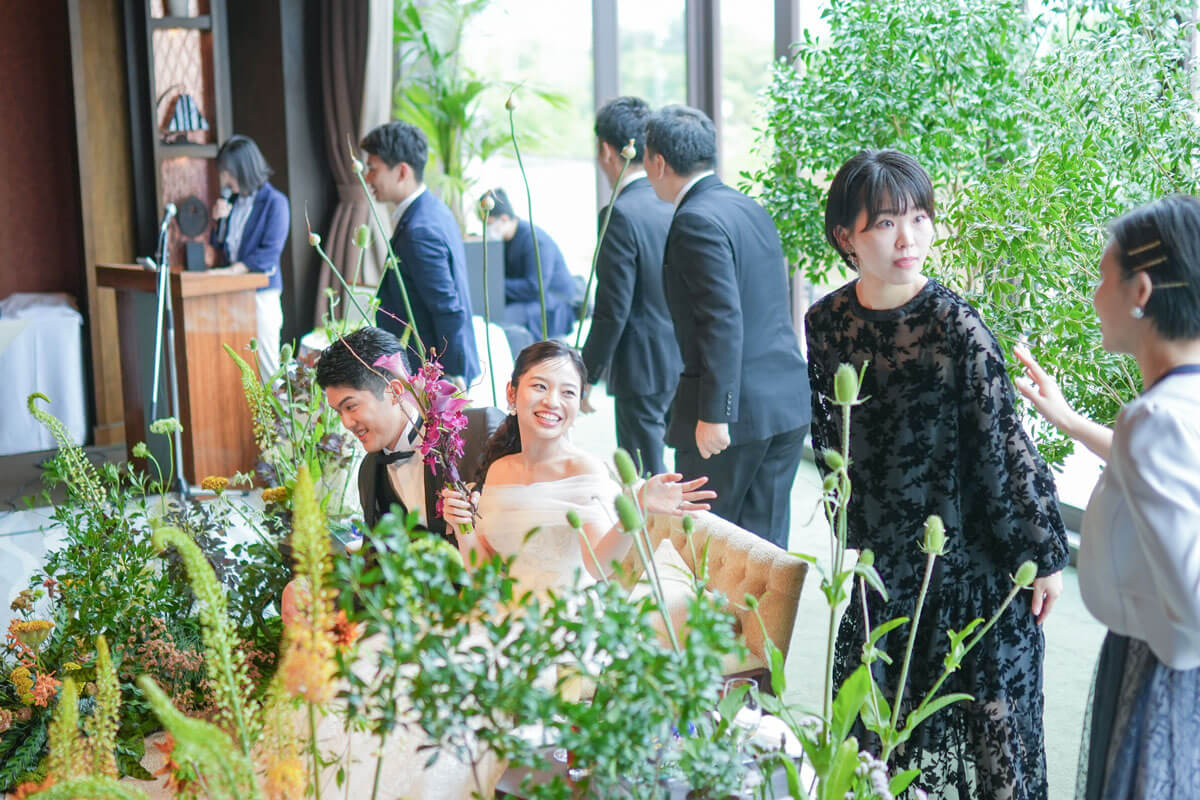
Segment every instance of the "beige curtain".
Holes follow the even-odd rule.
[[[320,52],[323,102],[329,166],[337,188],[338,202],[323,238],[323,248],[348,282],[354,279],[359,253],[353,239],[359,224],[367,223],[373,231],[373,247],[367,252],[358,284],[372,288],[378,285],[386,252],[369,211],[368,199],[351,167],[350,156],[362,157],[357,144],[367,131],[391,119],[392,88],[393,0],[320,0]],[[327,288],[334,287],[341,298],[339,317],[352,305],[328,265],[321,263],[314,327],[320,326],[328,309]],[[386,211],[381,208],[383,223],[388,226]]]

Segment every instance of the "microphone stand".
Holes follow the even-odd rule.
[[[173,304],[170,288],[169,250],[167,240],[170,218],[168,214],[160,230],[158,246],[157,307],[154,366],[150,415],[151,424],[158,418],[158,397],[160,382],[160,370],[163,359],[163,338],[164,320],[166,331],[166,359],[168,374],[170,415],[178,420],[180,407],[177,368]],[[170,434],[173,438],[174,465],[178,492],[185,501],[191,499],[192,491],[183,472],[182,441],[179,429]],[[164,487],[164,491],[169,491],[171,487]]]

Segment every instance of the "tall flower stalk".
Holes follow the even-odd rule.
[[[487,225],[490,214],[496,205],[492,194],[489,190],[480,201],[480,213],[483,225],[482,270],[484,312],[485,328],[485,347],[486,351],[493,406],[498,408],[498,403],[490,334],[490,295],[488,277],[488,254]]]
[[[618,175],[612,187],[610,197],[599,232],[597,241],[593,254],[591,266],[580,311],[575,346],[577,350],[580,346],[584,320],[586,316],[588,302],[596,273],[599,255],[620,189],[623,178],[631,162],[637,155],[636,151],[635,140],[630,139],[629,143],[622,149],[621,154],[624,162]]]
[[[515,154],[526,192],[528,221],[530,226],[533,241],[538,283],[542,336],[543,340],[548,339],[548,330],[544,280],[537,231],[533,220],[532,197],[515,130],[514,112],[516,107],[515,91],[510,94],[505,104],[508,115],[510,127],[510,133]]]

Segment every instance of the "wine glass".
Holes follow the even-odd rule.
[[[759,699],[756,681],[749,678],[733,678],[725,681],[722,695],[724,698],[736,693],[741,694],[741,700],[731,721],[733,726],[742,731],[747,738],[753,736],[757,730],[762,718],[762,709]]]

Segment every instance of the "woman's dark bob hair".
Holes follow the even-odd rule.
[[[243,196],[248,196],[265,184],[273,172],[255,142],[245,135],[232,135],[221,147],[217,156],[217,169],[229,172],[238,183],[239,193]]]
[[[1200,338],[1200,198],[1176,193],[1133,210],[1114,221],[1109,227],[1123,279],[1129,280],[1139,272],[1144,272],[1155,288],[1143,310],[1161,336],[1168,340],[1184,340]]]
[[[850,230],[864,208],[868,217],[863,231],[870,227],[881,214],[905,214],[911,205],[929,213],[931,220],[937,218],[931,180],[927,172],[911,156],[892,149],[864,149],[847,161],[837,172],[830,187],[825,216],[825,237],[850,268],[857,271],[857,268],[839,242],[836,231],[839,227]]]

